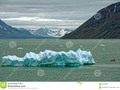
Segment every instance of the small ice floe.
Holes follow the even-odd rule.
[[[99,46],[103,47],[106,45],[102,44]]]
[[[20,50],[24,49],[21,47],[16,48],[19,50]]]
[[[83,46],[80,46],[81,49]]]
[[[63,45],[58,45],[61,47],[63,47]]]

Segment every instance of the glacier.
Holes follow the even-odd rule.
[[[14,55],[12,57],[11,55],[5,56],[2,57],[2,66],[66,66],[70,67],[68,66],[72,67],[86,65],[86,64],[88,65],[95,64],[95,62],[92,55],[90,51],[83,51],[80,49],[79,48],[76,52],[71,50],[67,52],[62,51],[60,52],[53,51],[49,50],[44,50],[46,51],[41,52],[38,54],[32,52],[26,53],[27,54],[23,57],[18,57]]]

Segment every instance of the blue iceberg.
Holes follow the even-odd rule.
[[[71,67],[84,65],[87,64],[95,64],[95,62],[92,55],[90,51],[83,51],[79,49],[75,52],[71,50],[69,52],[65,52],[63,51],[59,52],[48,50],[43,51],[45,52],[41,52],[38,54],[32,52],[28,53],[26,53],[26,55],[22,58],[23,57],[18,57],[14,55],[15,56],[10,56],[10,55],[2,57],[2,66],[71,66]]]

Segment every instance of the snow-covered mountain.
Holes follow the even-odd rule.
[[[32,30],[23,28],[16,28],[8,25],[3,21],[0,19],[0,38],[59,38],[65,35],[66,34],[70,33],[72,30],[68,29],[55,29],[41,28],[36,30]]]
[[[64,36],[66,34],[71,33],[69,32],[74,31],[69,29],[64,29],[54,30],[46,28],[41,28],[37,30],[28,30],[31,34],[41,37],[47,37],[45,38],[52,37],[59,37],[57,38]]]
[[[60,29],[55,36],[57,37],[61,37],[64,36],[64,35],[69,33],[73,31],[74,30],[66,29]]]
[[[5,22],[0,19],[0,38],[28,38],[35,37],[26,30],[20,30],[11,26],[7,25]]]

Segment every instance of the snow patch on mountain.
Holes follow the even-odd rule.
[[[4,28],[1,26],[0,24],[0,28]]]

